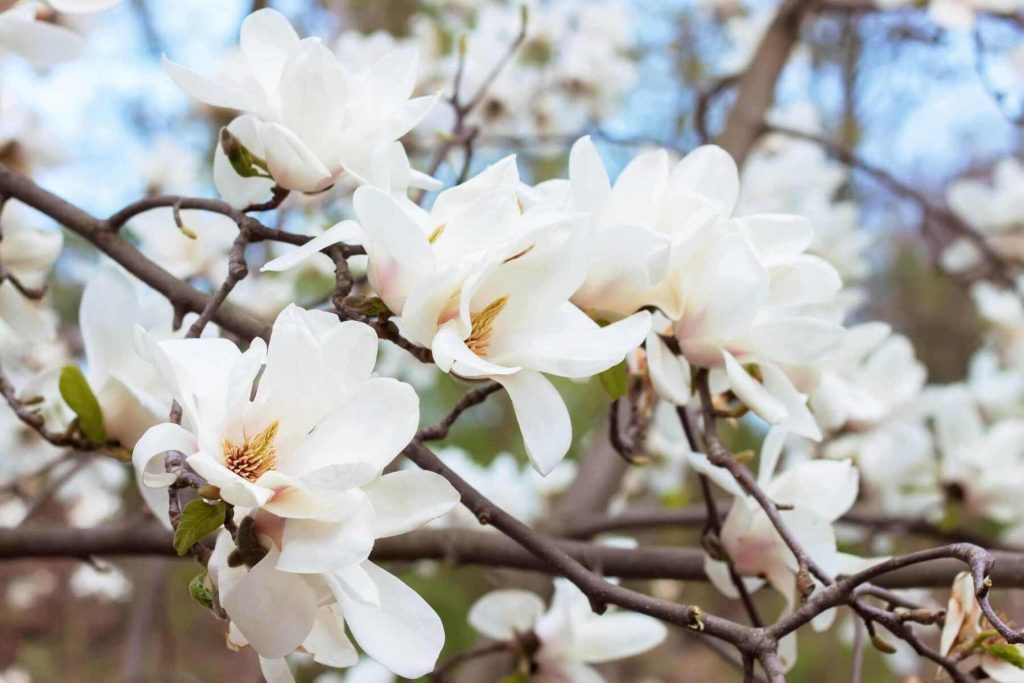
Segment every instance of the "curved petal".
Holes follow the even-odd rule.
[[[375,523],[375,536],[381,538],[406,533],[452,510],[460,501],[460,495],[446,479],[432,472],[413,470],[406,470],[386,474],[364,488],[373,506]]]
[[[572,432],[570,416],[562,398],[553,385],[541,373],[525,370],[513,374],[490,377],[505,388],[513,405],[528,456],[536,470],[546,476],[565,456],[571,443]]]
[[[162,454],[170,450],[191,454],[197,447],[194,435],[177,424],[165,423],[153,427],[146,431],[136,444],[132,456],[132,460],[140,493],[153,513],[166,527],[170,528],[168,517],[168,495],[165,488],[175,481],[175,475],[166,472]]]
[[[724,362],[731,389],[742,402],[763,419],[770,424],[778,424],[787,418],[788,412],[785,405],[749,374],[729,352],[723,351]]]
[[[11,16],[12,9],[0,15],[0,48],[18,55],[36,66],[44,68],[75,59],[81,54],[85,42],[78,34],[65,27],[27,17]]]
[[[343,221],[336,224],[324,232],[305,243],[268,262],[260,270],[264,272],[283,272],[297,266],[327,247],[341,242],[350,237],[353,229],[356,225],[354,221]]]
[[[312,654],[315,661],[326,666],[335,667],[348,667],[354,665],[359,659],[359,655],[345,633],[343,616],[340,607],[336,605],[332,605],[319,608],[313,628],[303,644],[303,649]]]
[[[215,82],[188,69],[181,65],[174,62],[165,56],[162,61],[165,70],[174,82],[192,97],[211,106],[252,112],[258,115],[266,113],[262,104],[252,95],[242,90],[236,89],[225,83]]]
[[[354,509],[351,516],[343,522],[324,522],[306,519],[288,519],[285,523],[281,551],[276,567],[281,571],[307,574],[321,573],[332,569],[362,562],[368,558],[374,542],[374,516],[372,507],[364,495],[363,503]]]
[[[667,345],[656,332],[652,330],[648,333],[645,345],[649,376],[653,387],[660,398],[678,406],[687,405],[690,399],[691,391],[690,367],[684,356],[673,354]]]
[[[586,663],[599,663],[632,657],[658,646],[667,637],[667,629],[661,622],[650,616],[625,612],[617,612],[592,617],[574,625],[571,652],[575,657]],[[629,638],[624,638],[622,634],[629,634]]]
[[[605,208],[611,194],[611,185],[603,163],[597,150],[589,136],[584,136],[575,142],[570,150],[569,161],[569,174],[574,208],[578,210],[587,211],[596,214]]]
[[[544,601],[538,596],[530,591],[514,589],[494,590],[479,598],[471,607],[468,614],[469,624],[480,633],[492,639],[502,641],[513,641],[518,633],[531,632],[537,620],[545,611]]]
[[[444,630],[440,619],[431,607],[414,591],[397,578],[370,562],[366,562],[362,566],[378,586],[381,604],[378,608],[353,599],[343,593],[339,597],[348,625],[355,639],[365,652],[394,673],[407,678],[415,678],[426,674],[433,669],[444,642]]]
[[[263,123],[259,128],[265,147],[266,161],[271,175],[279,186],[291,190],[308,193],[321,191],[333,182],[334,175],[305,143],[292,131],[279,124],[273,123]]]

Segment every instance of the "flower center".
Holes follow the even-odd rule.
[[[509,297],[505,295],[493,301],[480,311],[471,314],[471,321],[472,327],[470,335],[465,341],[468,348],[477,355],[482,357],[486,355],[493,331],[494,322],[507,303]]]
[[[279,422],[275,420],[272,424],[258,434],[251,437],[245,435],[242,444],[234,444],[228,439],[223,439],[222,448],[225,465],[230,471],[251,482],[257,480],[262,474],[275,468],[276,464],[276,449],[273,442],[278,432]]]

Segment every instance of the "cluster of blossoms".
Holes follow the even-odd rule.
[[[81,369],[66,349],[53,348],[56,320],[42,292],[62,246],[61,233],[32,229],[16,203],[4,208],[0,260],[0,354],[21,398],[53,433],[77,435],[133,464],[139,489],[156,518],[183,537],[201,515],[218,515],[215,544],[194,592],[228,622],[228,645],[253,648],[270,683],[293,680],[285,657],[302,652],[321,665],[412,678],[431,672],[445,641],[441,619],[411,587],[370,560],[376,541],[427,526],[479,528],[447,478],[397,462],[421,425],[418,390],[437,378],[390,366],[378,329],[331,311],[292,304],[304,276],[334,284],[332,249],[362,247],[345,265],[356,271],[363,303],[436,370],[472,387],[493,381],[508,395],[531,468],[504,452],[482,465],[457,447],[440,453],[447,467],[523,523],[538,522],[575,473],[571,413],[552,377],[581,382],[621,370],[639,388],[635,411],[646,428],[640,448],[656,462],[634,470],[610,506],[647,494],[666,499],[680,488],[689,469],[729,494],[732,503],[706,553],[703,569],[715,587],[731,598],[769,586],[783,597],[786,615],[817,589],[764,507],[734,477],[686,439],[687,418],[702,413],[735,417],[762,436],[756,480],[804,551],[830,576],[849,574],[878,561],[842,551],[842,518],[855,507],[923,521],[982,519],[996,524],[1005,543],[1024,543],[1024,445],[1024,307],[1015,293],[978,283],[972,292],[989,329],[965,383],[931,387],[908,339],[881,323],[851,322],[868,266],[857,204],[842,197],[849,175],[812,143],[768,135],[741,172],[725,150],[707,144],[676,160],[662,148],[637,154],[614,179],[588,136],[571,145],[567,176],[530,185],[511,155],[449,188],[414,167],[403,141],[451,125],[449,106],[437,93],[463,64],[464,92],[486,92],[468,123],[500,135],[536,137],[575,132],[608,113],[635,77],[624,6],[574,3],[530,7],[531,27],[518,54],[492,83],[491,70],[515,38],[519,9],[497,3],[445,4],[438,23],[411,26],[408,39],[345,33],[333,51],[316,38],[301,38],[281,13],[261,9],[242,24],[239,49],[213,80],[166,59],[168,76],[204,105],[240,112],[220,133],[212,165],[214,185],[237,210],[281,200],[311,208],[335,185],[353,186],[351,215],[299,246],[275,246],[259,273],[237,285],[228,301],[275,321],[268,339],[231,339],[210,324],[201,335],[186,335],[194,315],[175,321],[174,307],[109,262],[90,270],[79,308]],[[534,680],[599,682],[596,665],[646,652],[665,640],[666,628],[652,617],[620,611],[598,616],[575,584],[557,578],[549,607],[534,593],[503,589],[483,596],[468,613],[478,633],[508,646]],[[213,289],[228,276],[239,223],[227,214],[166,206],[135,215],[125,229],[169,275]],[[1016,216],[1024,170],[1009,160],[999,165],[992,184],[964,181],[950,188],[949,205],[1007,260],[1021,256]],[[943,636],[944,654],[975,641],[984,629],[966,579],[957,581]],[[25,52],[17,37],[70,32],[38,19],[42,5],[22,2],[0,15],[0,47]],[[148,194],[186,191],[195,183],[191,157],[168,144],[159,154],[182,162],[140,168]],[[71,523],[87,527],[118,512],[115,492],[77,507],[74,487],[66,490]],[[75,480],[78,489],[120,491],[125,470],[112,461]],[[15,477],[60,457],[57,449],[26,436]],[[975,243],[957,240],[942,255],[947,270],[967,272],[980,263]],[[125,596],[123,576],[82,574],[77,593]],[[979,664],[995,681],[1014,681],[1004,659],[978,654]],[[116,2],[50,2],[57,12],[97,10]],[[176,506],[184,476],[202,482],[183,512]],[[27,511],[0,505],[0,525],[17,525]],[[796,661],[795,636],[788,635],[779,653],[786,668]],[[450,37],[470,22],[477,28],[461,49]],[[812,624],[827,629],[835,613],[829,609]],[[178,550],[204,553],[198,537]],[[780,118],[808,123],[800,110]],[[705,385],[713,405],[700,405]]]

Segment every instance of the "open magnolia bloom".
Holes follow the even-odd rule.
[[[221,499],[240,508],[259,508],[285,520],[276,568],[286,572],[315,573],[363,561],[368,557],[374,539],[407,531],[450,510],[458,501],[458,495],[442,476],[422,471],[406,471],[380,476],[383,470],[413,438],[419,421],[418,398],[410,386],[389,378],[371,377],[377,352],[377,336],[363,323],[341,322],[325,311],[306,311],[293,305],[281,312],[274,324],[269,348],[257,338],[244,354],[227,339],[140,340],[183,410],[183,426],[167,423],[151,428],[137,444],[132,459],[145,485],[168,486],[175,476],[164,472],[164,453],[175,450],[186,455],[188,464],[211,485],[219,488]]]
[[[680,404],[688,402],[690,366],[710,368],[715,392],[729,390],[766,421],[811,438],[820,438],[820,431],[806,407],[806,399],[793,382],[839,339],[843,328],[831,320],[830,307],[842,285],[838,274],[824,259],[805,253],[815,233],[806,219],[786,214],[761,214],[733,217],[739,193],[739,173],[730,155],[714,145],[698,148],[673,167],[663,149],[636,157],[610,189],[607,174],[592,144],[585,138],[574,145],[570,161],[572,206],[596,216],[596,255],[586,283],[572,299],[587,310],[624,314],[642,305],[655,305],[667,318],[656,322],[647,343],[652,382],[664,399]],[[675,355],[660,335],[674,337],[681,355]],[[666,241],[671,244],[671,256],[665,255]]]
[[[371,182],[390,167],[392,144],[418,123],[434,104],[435,96],[409,99],[415,85],[417,62],[415,50],[394,50],[363,70],[350,70],[317,38],[300,39],[286,19],[275,10],[262,9],[246,17],[240,33],[241,59],[216,82],[165,59],[166,69],[175,82],[195,98],[212,106],[239,110],[252,115],[228,126],[235,142],[227,141],[230,164],[219,163],[218,187],[233,204],[252,194],[254,186],[244,187],[250,181],[260,181],[264,191],[270,188],[268,178],[282,188],[303,192],[317,192],[330,187],[345,170],[364,182]],[[229,167],[236,172],[233,180],[228,173]],[[245,149],[232,148],[239,142]]]
[[[877,562],[839,552],[833,523],[853,506],[858,492],[858,473],[850,461],[812,460],[802,462],[779,474],[775,472],[787,434],[780,428],[772,428],[761,446],[757,484],[780,508],[779,515],[809,557],[831,575],[849,574]],[[785,597],[788,612],[796,606],[798,562],[758,502],[746,493],[727,470],[712,465],[704,454],[695,453],[690,456],[692,466],[735,497],[722,526],[719,542],[738,574],[749,578],[742,579],[749,591],[757,590],[766,582]],[[738,593],[731,580],[727,563],[706,554],[704,568],[710,580],[722,593],[731,598],[739,598]],[[814,624],[819,630],[827,627],[834,616],[834,610],[829,610],[815,619]],[[792,666],[796,643],[787,643],[789,654],[786,663]]]
[[[961,219],[980,233],[989,247],[1000,255],[1010,260],[1019,262],[1024,259],[1024,231],[1021,224],[1021,215],[1024,208],[1024,166],[1014,158],[1007,158],[1000,161],[995,167],[991,184],[970,178],[951,182],[947,190],[947,200],[950,207]],[[942,266],[953,272],[964,272],[982,263],[982,256],[976,244],[967,237],[958,237],[944,248],[941,255]]]
[[[975,587],[971,574],[965,571],[958,574],[954,579],[946,612],[940,643],[939,655],[956,657],[965,672],[980,667],[986,676],[997,683],[1024,683],[1024,671],[1017,663],[1024,655],[1024,645],[1010,645],[990,627],[975,596]]]
[[[27,289],[41,289],[45,287],[54,263],[59,255],[63,245],[63,237],[60,232],[34,229],[25,225],[22,207],[11,204],[3,213],[3,234],[0,240],[0,263],[5,271],[18,280]],[[0,283],[0,323],[6,326],[11,334],[3,334],[4,340],[9,339],[18,345],[28,345],[53,339],[56,333],[54,321],[47,314],[44,306],[22,293],[10,279],[3,279]]]
[[[587,217],[539,205],[524,209],[514,157],[507,157],[464,184],[441,193],[429,214],[373,187],[363,187],[355,192],[354,205],[367,239],[365,245],[369,260],[368,281],[387,306],[401,317],[401,330],[406,337],[432,350],[438,368],[468,379],[492,379],[502,384],[512,400],[529,458],[541,474],[546,474],[564,458],[572,439],[568,410],[557,391],[542,373],[571,378],[588,378],[613,366],[642,341],[650,326],[650,315],[644,311],[602,328],[569,301],[587,276],[592,248]],[[342,223],[308,244],[267,265],[271,269],[290,267],[342,237],[348,227]]]
[[[665,626],[653,617],[612,609],[600,615],[593,612],[588,599],[576,586],[566,579],[560,577],[554,581],[554,593],[550,607],[546,612],[544,602],[536,594],[523,590],[509,589],[493,591],[483,596],[471,607],[468,617],[470,624],[480,633],[495,640],[513,643],[522,649],[529,661],[529,680],[538,683],[597,683],[605,680],[591,665],[632,657],[657,647],[668,635]]]
[[[316,662],[333,667],[348,667],[358,662],[358,653],[345,632],[345,625],[363,650],[392,672],[411,679],[430,673],[444,643],[443,623],[430,606],[414,591],[394,576],[366,559],[319,574],[297,574],[280,571],[280,523],[271,515],[261,513],[255,527],[263,557],[250,565],[231,560],[237,550],[228,532],[221,532],[207,568],[217,591],[219,602],[231,620],[228,640],[234,647],[252,646],[260,656],[261,667],[268,683],[292,683],[293,678],[284,657],[298,650],[311,654]]]

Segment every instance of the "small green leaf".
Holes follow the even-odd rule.
[[[344,302],[346,307],[369,317],[377,316],[388,312],[389,310],[384,302],[378,297],[367,297],[360,295],[353,295],[346,298]]]
[[[528,680],[522,673],[516,672],[505,677],[501,679],[499,683],[528,683]]]
[[[207,571],[203,570],[200,574],[196,575],[190,582],[188,588],[191,597],[205,607],[209,609],[213,609],[213,591],[206,585]]]
[[[598,377],[602,386],[608,395],[613,400],[618,399],[626,394],[628,385],[628,370],[625,360],[618,364],[600,373]]]
[[[993,643],[983,645],[983,649],[990,655],[998,658],[1020,669],[1024,669],[1024,656],[1018,648],[1013,645],[1005,643]]]
[[[81,430],[90,441],[97,444],[106,444],[107,438],[103,418],[102,410],[86,379],[80,369],[72,364],[62,368],[59,378],[59,390],[63,399],[77,416]]]
[[[207,535],[218,529],[223,523],[226,515],[226,504],[222,501],[212,504],[207,504],[201,499],[196,499],[189,502],[183,510],[179,524],[174,534],[173,545],[180,556],[184,556],[194,544]]]
[[[226,128],[221,128],[220,144],[233,168],[238,175],[244,178],[257,177],[270,178],[266,162],[253,154],[239,139]]]

